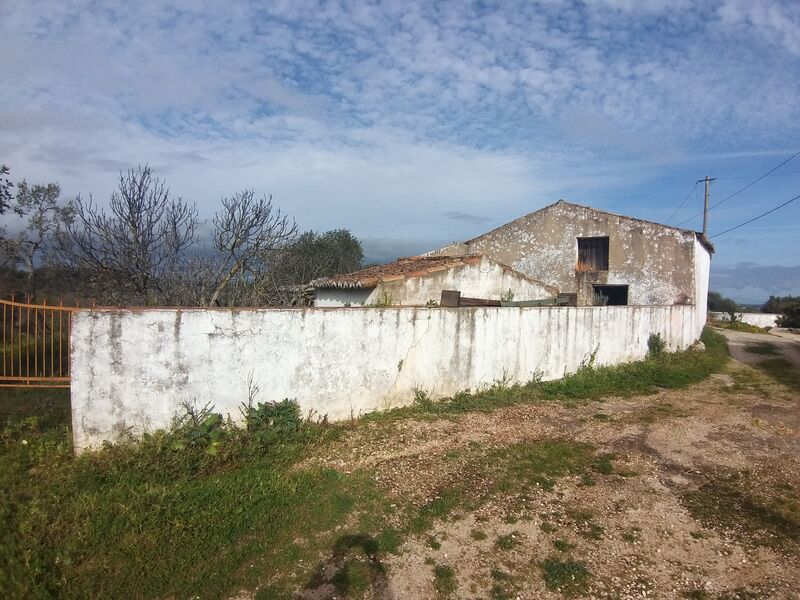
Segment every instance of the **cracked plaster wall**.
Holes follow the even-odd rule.
[[[436,398],[510,377],[511,382],[525,382],[537,373],[551,380],[575,370],[595,349],[597,364],[614,364],[645,357],[649,333],[660,333],[673,349],[688,347],[699,335],[702,322],[692,305],[655,307],[564,307],[427,309],[423,308],[259,309],[100,309],[79,311],[73,314],[71,340],[73,442],[78,451],[124,436],[168,427],[183,401],[211,402],[217,411],[238,420],[240,403],[247,401],[249,375],[262,390],[256,401],[297,400],[304,412],[339,420],[412,402],[415,388],[423,388]]]

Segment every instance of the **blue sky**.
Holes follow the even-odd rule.
[[[703,189],[693,183],[706,175],[720,178],[712,185],[712,202],[725,197],[800,149],[800,3],[793,1],[610,0],[491,2],[204,2],[196,0],[105,2],[7,0],[0,5],[0,158],[18,179],[60,182],[65,193],[107,198],[119,170],[147,162],[181,195],[210,215],[219,198],[247,187],[268,194],[305,229],[350,228],[363,240],[370,258],[390,259],[474,235],[561,198],[643,218],[676,224],[700,211]],[[743,229],[717,238],[712,273],[713,286],[742,301],[758,301],[770,294],[800,293],[800,201]],[[712,236],[800,193],[800,156],[769,177],[710,213]],[[670,217],[688,192],[685,206]],[[685,226],[701,227],[699,217]]]

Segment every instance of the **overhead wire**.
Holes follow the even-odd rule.
[[[798,195],[793,198],[757,216],[734,227],[728,229],[719,233],[710,236],[710,238],[714,238],[725,234],[744,226],[772,213],[797,200],[800,199],[800,195]]]
[[[762,175],[747,185],[741,188],[725,198],[709,206],[708,211],[728,201],[742,192],[748,189],[780,168],[792,160],[800,154],[800,150],[766,173]],[[688,222],[699,216],[703,215],[703,211],[698,213],[679,223],[678,226]]]
[[[693,190],[696,190],[697,183],[695,183],[692,188],[688,191],[686,195],[675,210],[673,212],[667,219],[666,222],[668,222],[678,213],[685,203],[691,194]]]

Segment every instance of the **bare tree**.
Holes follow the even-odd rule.
[[[257,198],[252,190],[245,190],[230,197],[222,199],[222,207],[215,216],[213,238],[214,246],[218,253],[219,271],[216,285],[208,301],[211,305],[218,304],[223,292],[250,287],[259,276],[264,267],[270,263],[270,258],[292,243],[296,235],[297,229],[295,222],[272,205],[272,196]],[[229,293],[228,305],[233,304],[236,296],[241,294]]]
[[[91,287],[91,295],[100,297],[104,302],[148,304],[163,302],[171,295],[167,285],[184,264],[186,250],[194,243],[198,224],[198,214],[195,206],[171,196],[165,182],[154,176],[148,165],[120,174],[117,191],[111,194],[108,212],[95,204],[90,196],[87,202],[80,197],[75,200],[73,221],[69,223],[60,239],[58,258],[61,265],[80,273]]]

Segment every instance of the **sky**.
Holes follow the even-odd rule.
[[[14,180],[60,183],[65,199],[79,194],[104,203],[122,170],[148,163],[176,195],[195,203],[209,219],[222,198],[246,188],[268,195],[304,229],[349,228],[363,241],[368,260],[385,261],[467,239],[560,199],[687,228],[702,227],[703,176],[717,177],[711,185],[711,204],[725,199],[800,150],[800,3],[795,0],[565,0],[478,2],[148,1],[0,1],[0,162],[9,165]],[[712,287],[742,302],[760,302],[770,295],[800,294],[800,205],[800,200],[754,223],[713,239]],[[709,235],[724,231],[800,194],[800,156],[709,212]]]

